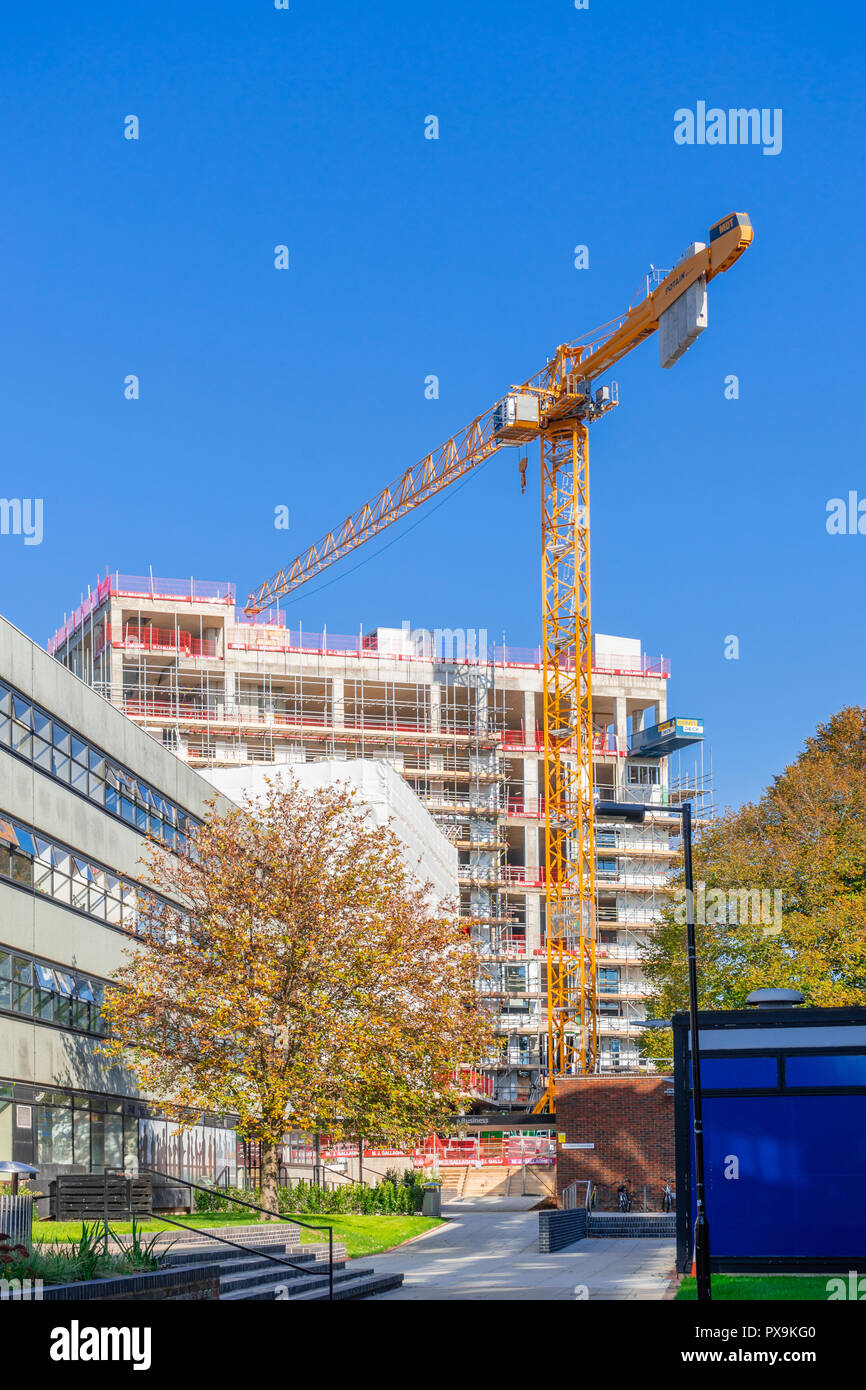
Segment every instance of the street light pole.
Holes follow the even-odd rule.
[[[705,1199],[705,1174],[703,1138],[702,1093],[701,1087],[696,952],[695,908],[692,859],[692,847],[691,802],[685,802],[680,809],[683,833],[687,924],[687,939],[692,1080],[696,1215],[694,1230],[694,1251],[698,1301],[712,1301],[710,1265],[709,1231]]]
[[[710,1261],[709,1228],[706,1209],[702,1101],[698,1015],[695,914],[692,855],[692,808],[690,802],[684,802],[681,807],[669,806],[662,808],[649,804],[599,801],[595,808],[597,816],[642,823],[647,811],[653,812],[662,809],[668,814],[679,815],[682,824],[686,897],[688,970],[693,1111],[693,1136],[695,1163],[696,1218],[694,1228],[694,1254],[698,1301],[712,1301]]]

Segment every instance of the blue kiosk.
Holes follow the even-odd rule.
[[[706,1194],[711,1270],[728,1272],[833,1272],[866,1271],[866,1008],[779,1007],[771,1005],[741,1010],[700,1012],[699,1023],[704,1129]],[[691,1266],[694,1196],[689,1015],[684,1012],[673,1016],[677,1195],[677,1268],[686,1273]],[[766,997],[787,992],[761,991]]]

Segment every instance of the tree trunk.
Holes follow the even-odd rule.
[[[279,1145],[271,1142],[262,1141],[261,1148],[261,1195],[260,1204],[270,1212],[278,1213],[279,1150]],[[263,1222],[279,1220],[277,1216],[262,1214],[259,1219]]]

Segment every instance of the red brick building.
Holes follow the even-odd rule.
[[[598,1189],[597,1210],[616,1209],[618,1186],[625,1180],[632,1196],[635,1211],[642,1211],[645,1190],[647,1211],[660,1211],[665,1180],[675,1187],[674,1112],[673,1078],[669,1076],[589,1076],[581,1078],[556,1080],[557,1165],[557,1200],[565,1187],[574,1180],[591,1181]],[[576,1144],[593,1144],[593,1148],[571,1147]]]

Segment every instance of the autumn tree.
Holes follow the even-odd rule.
[[[463,1099],[457,1079],[459,1064],[477,1060],[489,1043],[488,1020],[478,1006],[474,986],[476,955],[455,915],[432,906],[431,888],[409,872],[399,840],[390,829],[373,825],[347,786],[309,792],[278,780],[258,802],[222,811],[214,803],[183,854],[152,843],[146,855],[148,876],[165,896],[142,915],[142,941],[119,972],[107,1006],[111,1055],[125,1059],[149,1093],[189,1112],[234,1112],[241,1138],[262,1143],[262,1206],[276,1210],[279,1142],[289,1127],[382,1140],[415,1137],[437,1126]]]
[[[811,1005],[866,1004],[866,709],[849,706],[818,727],[794,762],[778,775],[759,800],[722,815],[697,834],[694,853],[695,879],[705,920],[696,924],[700,1006],[707,1008],[742,1008],[749,993],[759,987],[797,988]],[[687,969],[681,876],[658,928],[653,932],[644,961],[645,974],[656,990],[648,1009],[656,1017],[669,1018],[673,1010],[687,1007]],[[654,1032],[644,1035],[647,1055],[670,1055],[670,1034]],[[751,910],[744,921],[737,905],[757,907],[761,890],[772,912]],[[711,910],[724,899],[727,911]]]

